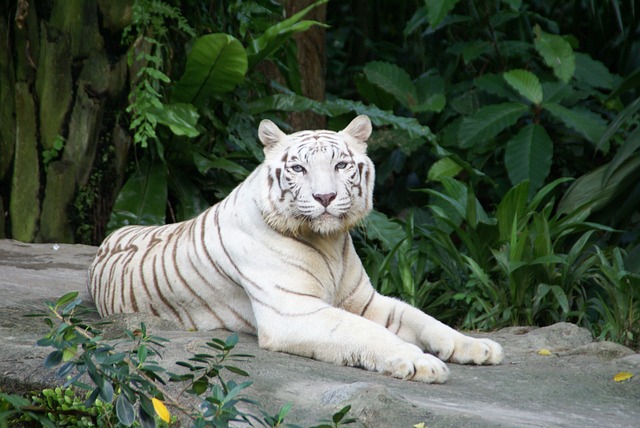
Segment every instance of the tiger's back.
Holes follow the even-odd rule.
[[[177,322],[189,329],[209,329],[224,328],[240,332],[255,333],[255,323],[247,293],[227,277],[217,264],[209,248],[221,247],[217,235],[219,227],[215,220],[220,205],[215,205],[194,219],[179,223],[160,226],[128,226],[115,231],[103,242],[89,271],[88,289],[95,302],[101,317],[116,313],[148,313]],[[204,240],[207,230],[216,231],[213,235]]]

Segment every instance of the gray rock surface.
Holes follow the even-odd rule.
[[[427,428],[455,427],[640,427],[640,355],[617,344],[593,342],[587,331],[572,324],[560,323],[546,328],[514,327],[483,335],[498,341],[505,347],[506,359],[501,366],[472,366],[450,365],[452,379],[444,385],[432,385],[403,381],[353,368],[336,366],[300,357],[260,350],[254,337],[242,335],[236,352],[253,354],[255,358],[237,365],[249,372],[254,383],[248,392],[273,413],[288,401],[294,405],[287,422],[308,426],[328,417],[347,404],[353,405],[349,415],[358,419],[358,426],[382,428],[410,427],[423,422]],[[88,300],[84,282],[87,268],[96,251],[94,247],[72,245],[28,244],[0,239],[0,389],[6,392],[27,390],[61,382],[41,364],[50,349],[35,346],[35,341],[48,331],[42,320],[22,317],[25,313],[42,310],[44,300],[54,301],[68,291],[78,291]],[[166,367],[173,369],[172,361],[185,360],[211,337],[226,338],[229,333],[224,331],[202,332],[184,332],[167,322],[140,315],[119,317],[114,325],[134,328],[144,319],[152,333],[170,339],[165,355]],[[613,376],[620,371],[628,371],[636,375],[627,382],[613,382]],[[538,351],[544,348],[552,352],[550,356],[539,355]]]

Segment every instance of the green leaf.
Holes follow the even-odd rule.
[[[227,34],[217,33],[203,36],[197,39],[188,55],[184,74],[172,89],[172,101],[201,105],[212,95],[222,94],[232,91],[237,85],[243,81],[248,68],[247,55],[241,43],[237,39]]]
[[[543,94],[542,87],[539,80],[536,75],[526,70],[516,69],[504,73],[503,76],[507,83],[529,101],[535,104],[540,104],[543,99]]]
[[[542,125],[530,124],[525,127],[507,143],[505,154],[505,165],[511,181],[514,185],[526,180],[530,182],[531,186],[530,190],[535,191],[541,187],[549,173],[551,168],[553,151],[553,142]]]
[[[389,96],[389,93],[385,91],[378,86],[372,83],[362,74],[358,74],[354,77],[354,81],[357,90],[361,97],[369,103],[375,105],[384,110],[393,110],[398,101],[393,97]]]
[[[494,137],[505,129],[515,124],[521,115],[528,110],[527,106],[521,103],[503,103],[481,107],[475,114],[463,118],[458,134],[459,138],[459,146],[462,148],[469,148],[477,143],[486,141]]]
[[[561,36],[549,34],[542,31],[537,24],[534,29],[536,36],[534,43],[535,48],[542,57],[547,65],[552,68],[556,77],[565,83],[569,81],[573,75],[575,70],[575,56],[571,45]]]
[[[636,124],[638,120],[637,116],[640,111],[640,98],[637,98],[616,115],[616,116],[610,123],[606,131],[596,145],[596,149],[604,152],[604,148],[609,142],[614,135],[627,127],[630,129]],[[625,148],[629,143],[630,141],[634,141],[633,137],[629,136],[618,151],[615,157],[618,157],[619,152],[626,150]],[[636,127],[634,134],[638,131],[639,127]],[[631,151],[635,151],[634,147]]]
[[[445,90],[445,80],[440,76],[427,75],[416,80],[415,85],[418,97],[418,104],[411,109],[415,112],[419,113],[431,111],[440,113],[444,108],[446,103]]]
[[[451,45],[446,52],[453,55],[461,55],[465,64],[468,64],[483,55],[491,53],[494,49],[489,42],[482,40],[476,40],[472,41],[468,41],[458,42]]]
[[[365,233],[369,239],[379,240],[382,243],[386,250],[390,250],[396,246],[399,242],[405,238],[405,233],[403,228],[399,224],[392,221],[384,214],[375,210],[373,210],[362,222]]]
[[[335,424],[337,424],[341,422],[349,411],[351,410],[351,405],[348,405],[344,407],[339,411],[333,415],[332,420]]]
[[[223,158],[219,158],[212,155],[208,158],[198,153],[194,153],[193,158],[196,166],[201,174],[206,174],[209,169],[219,169],[227,172],[239,179],[244,179],[251,173],[246,168],[230,160]]]
[[[44,361],[44,366],[47,368],[52,368],[56,366],[62,362],[63,356],[63,351],[60,350],[56,350],[47,355],[47,356]]]
[[[597,144],[606,130],[606,121],[599,115],[589,110],[578,108],[569,109],[557,103],[546,103],[542,106],[553,115],[557,119],[564,123],[565,125],[581,134],[591,142]]]
[[[510,88],[506,83],[502,75],[496,74],[486,73],[474,80],[475,86],[487,92],[509,100],[515,102],[520,102],[520,98]]]
[[[116,400],[116,413],[119,421],[122,425],[126,426],[130,426],[134,423],[135,419],[135,410],[133,406],[129,401],[124,394],[120,394]]]
[[[513,11],[517,11],[520,9],[522,2],[522,0],[502,0],[502,2],[508,5]]]
[[[454,7],[458,2],[460,0],[427,0],[425,2],[427,9],[427,14],[430,26],[434,28],[441,22]]]
[[[603,177],[603,183],[607,183],[617,169],[636,152],[640,151],[640,127],[637,127],[626,139],[619,149],[607,168]],[[636,102],[640,102],[639,98]]]
[[[55,307],[60,307],[69,303],[77,298],[79,294],[77,291],[73,291],[75,292],[71,292],[67,293],[58,299],[55,304]]]
[[[102,382],[98,385],[100,391],[100,395],[105,402],[107,403],[111,403],[113,399],[114,393],[113,386],[111,383],[111,381],[105,378],[101,378]]]
[[[296,33],[306,31],[311,27],[317,25],[323,27],[328,27],[320,22],[310,20],[300,21],[309,11],[328,2],[330,0],[319,0],[288,18],[270,27],[261,35],[257,38],[251,41],[247,50],[249,65],[252,69],[257,63],[273,54],[278,50]]]
[[[167,199],[167,174],[165,165],[159,162],[152,164],[144,160],[129,178],[118,195],[106,230],[110,232],[124,226],[137,224],[142,225],[155,225],[164,224]]]
[[[627,159],[613,172],[608,180],[604,182],[603,178],[607,172],[608,164],[603,165],[578,178],[566,191],[558,206],[558,212],[567,214],[573,212],[581,207],[588,209],[593,212],[600,210],[608,204],[616,197],[640,180],[640,154],[636,154],[631,156]]]
[[[200,395],[207,391],[209,385],[208,380],[206,377],[201,377],[201,378],[195,381],[192,386],[193,393],[197,395]]]
[[[550,287],[553,294],[561,308],[564,313],[568,313],[569,311],[569,304],[568,299],[565,292],[564,291],[561,287],[557,285],[554,285]]]
[[[517,227],[517,225],[526,210],[529,193],[529,181],[523,181],[510,189],[505,195],[499,204],[496,211],[496,216],[499,228],[500,240],[507,242],[512,233],[512,229]]]
[[[444,177],[454,177],[463,170],[463,167],[458,164],[452,158],[448,157],[447,158],[443,158],[434,163],[429,170],[427,179],[430,181],[440,181]]]
[[[367,63],[364,67],[363,71],[368,80],[372,83],[376,85],[395,97],[402,105],[412,110],[418,104],[418,97],[416,89],[409,75],[405,70],[394,64],[386,62],[376,61]]]
[[[589,54],[576,52],[575,55],[576,63],[576,67],[574,76],[577,81],[585,83],[592,87],[601,88],[609,90],[613,89],[616,79],[609,71],[607,67],[601,62],[593,59]]]
[[[194,137],[198,136],[200,132],[196,127],[199,118],[199,114],[197,110],[192,104],[180,103],[163,105],[162,109],[150,108],[150,111],[156,116],[158,123],[162,124],[170,128],[175,135],[181,136]]]

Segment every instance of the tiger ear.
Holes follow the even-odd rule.
[[[372,125],[370,120],[368,116],[364,115],[359,115],[350,122],[350,123],[342,132],[347,134],[361,142],[366,142],[369,138],[372,132]]]
[[[260,122],[258,132],[259,139],[265,147],[265,150],[269,149],[282,140],[286,137],[286,134],[278,128],[276,124],[269,120],[265,119]]]

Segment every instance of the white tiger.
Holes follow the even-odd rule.
[[[129,226],[116,231],[103,242],[89,271],[88,289],[102,317],[114,313],[144,312],[177,321],[188,329],[222,329],[257,334],[262,348],[380,372],[402,379],[441,383],[449,377],[448,368],[441,360],[459,363],[498,364],[503,360],[502,347],[494,341],[467,337],[404,302],[378,294],[372,286],[355,251],[348,231],[372,209],[374,167],[366,152],[366,143],[372,131],[369,117],[359,115],[342,131],[304,131],[286,135],[272,121],[264,120],[259,127],[259,137],[264,146],[265,161],[226,198],[192,220],[163,226]]]

